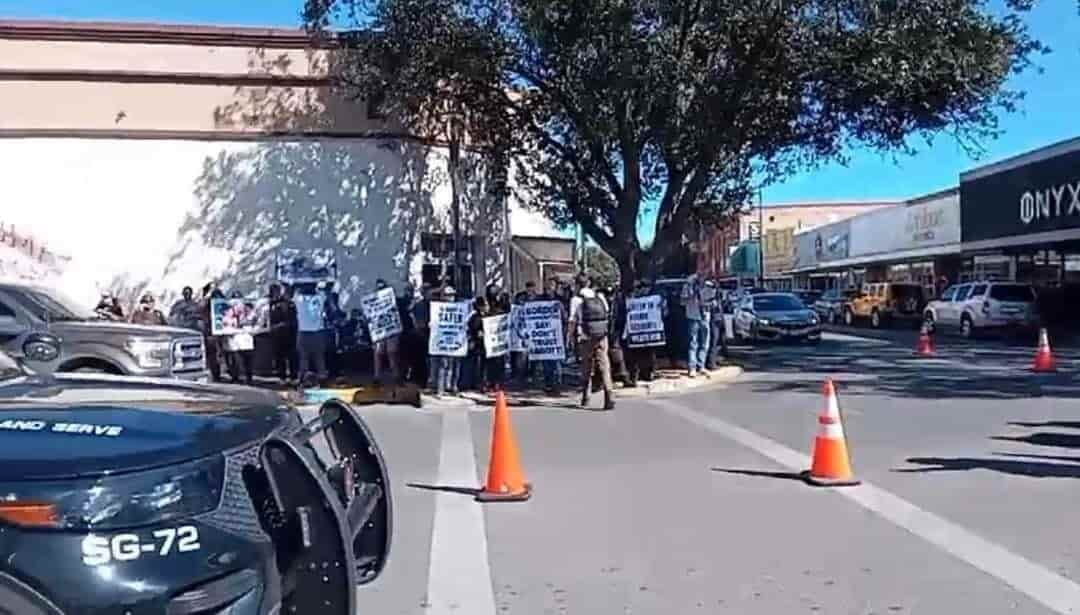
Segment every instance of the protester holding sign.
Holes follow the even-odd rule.
[[[509,352],[510,346],[510,315],[506,313],[500,313],[488,317],[484,317],[482,323],[485,354],[485,378],[488,385],[493,389],[500,390],[505,386],[506,372],[506,356]]]
[[[668,313],[667,303],[663,296],[651,293],[650,286],[645,280],[638,280],[632,297],[627,300],[628,313],[627,326],[623,334],[627,342],[627,364],[631,386],[636,386],[639,379],[648,382],[652,381],[654,376],[656,348],[666,344],[666,336],[664,328],[664,321]]]
[[[483,319],[488,315],[488,302],[484,296],[474,298],[473,305],[473,310],[469,317],[467,326],[468,342],[468,349],[466,359],[462,366],[462,388],[469,390],[475,390],[486,391],[487,385],[485,374],[486,359],[484,345]]]
[[[400,338],[403,330],[399,311],[393,289],[389,288],[385,280],[378,279],[375,285],[376,291],[361,298],[361,308],[367,324],[370,337],[374,345],[373,367],[375,383],[381,383],[384,375],[384,366],[388,365],[394,384],[398,384],[401,378],[400,361]]]
[[[436,394],[441,397],[447,392],[455,395],[459,395],[459,381],[462,359],[467,353],[467,324],[470,311],[468,302],[458,302],[455,288],[447,286],[442,292],[442,301],[431,303],[431,309],[429,354],[438,359],[438,370],[436,380]]]

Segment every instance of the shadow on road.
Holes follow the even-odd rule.
[[[844,395],[882,395],[901,398],[937,399],[1016,399],[1046,397],[1063,398],[1080,398],[1080,378],[1067,368],[1051,374],[1037,374],[1030,371],[1030,358],[1012,351],[1010,355],[948,353],[939,351],[934,357],[921,358],[911,349],[875,340],[827,339],[814,349],[794,346],[732,346],[732,356],[741,362],[751,376],[748,383],[756,392],[819,392],[824,374],[832,374]]]
[[[1035,461],[1018,461],[990,458],[979,458],[961,457],[957,458],[935,457],[918,457],[907,459],[909,463],[928,467],[894,469],[893,472],[902,473],[950,472],[976,470],[989,470],[1007,474],[1032,477],[1067,478],[1080,478],[1080,464],[1066,464]]]
[[[416,483],[407,483],[408,487],[424,490],[474,496],[478,495],[483,489],[473,487],[466,487],[446,485],[432,485]]]
[[[750,469],[736,469],[713,467],[712,471],[746,476],[792,480],[804,482],[805,478],[802,474],[791,472],[752,470]]]

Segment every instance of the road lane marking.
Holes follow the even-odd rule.
[[[1073,582],[958,525],[925,510],[883,489],[865,482],[861,486],[840,488],[834,491],[963,561],[995,577],[1057,613],[1066,614],[1080,613],[1080,586]],[[687,408],[671,400],[649,400],[655,405],[670,413],[707,430],[726,437],[794,471],[802,471],[810,466],[811,458],[775,441],[707,414]]]
[[[472,497],[458,493],[439,491],[436,496],[431,548],[429,576],[425,613],[432,615],[495,615],[496,611],[489,560],[483,510]],[[474,488],[479,485],[468,411],[463,408],[446,408],[442,413],[442,429],[437,482],[437,486]]]
[[[893,345],[891,341],[870,337],[864,337],[838,333],[827,331],[822,332],[822,339],[826,341],[833,341],[865,343],[880,346],[886,346]]]

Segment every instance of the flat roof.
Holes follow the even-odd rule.
[[[965,171],[960,174],[961,182],[974,180],[993,174],[1013,169],[1075,151],[1080,150],[1080,136],[1048,145]]]
[[[148,44],[173,44],[219,46],[247,46],[281,48],[332,47],[337,44],[333,37],[317,37],[300,28],[187,24],[129,21],[28,20],[10,19],[0,19],[0,39],[143,43]]]

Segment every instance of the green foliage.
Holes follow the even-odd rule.
[[[594,279],[598,288],[614,288],[619,286],[620,272],[618,263],[610,256],[597,246],[587,245],[585,258],[586,262],[585,272]]]
[[[343,80],[361,92],[385,91],[393,111],[414,129],[432,128],[449,108],[464,117],[472,144],[487,147],[514,163],[524,202],[561,224],[579,223],[592,240],[617,259],[626,280],[641,268],[648,271],[683,244],[692,227],[709,224],[741,207],[758,187],[822,162],[841,159],[849,146],[868,146],[882,151],[911,152],[913,138],[949,133],[970,149],[997,133],[996,112],[1013,109],[1021,94],[1003,89],[1009,74],[1024,69],[1041,46],[1030,38],[1019,16],[1033,0],[1010,0],[1005,11],[990,11],[983,0],[308,0],[305,17],[315,31],[343,22],[360,33],[348,37],[350,54],[340,67]],[[637,236],[636,223],[646,201],[657,205],[655,241],[646,252]]]

